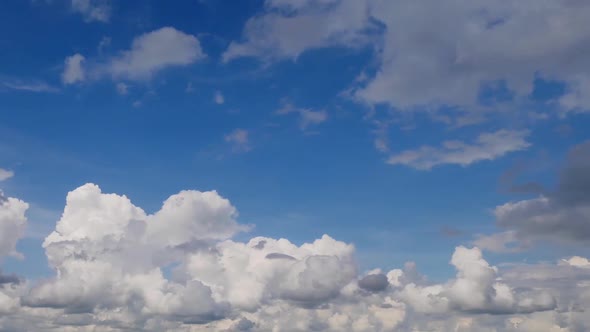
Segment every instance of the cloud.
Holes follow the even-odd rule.
[[[97,80],[105,77],[109,77],[117,81],[125,80],[134,81],[149,81],[156,73],[169,68],[187,66],[206,57],[197,38],[193,35],[187,34],[172,27],[165,27],[145,33],[134,38],[130,48],[112,56],[87,59],[79,53],[66,58],[64,71],[61,78],[65,85],[87,80]],[[125,84],[123,81],[117,84]]]
[[[569,91],[557,101],[565,110],[590,110],[589,64],[587,40],[590,36],[590,32],[580,30],[590,12],[590,5],[583,1],[548,0],[541,5],[535,0],[512,2],[466,1],[455,0],[445,3],[430,1],[408,5],[405,1],[359,0],[266,0],[264,12],[251,18],[244,26],[242,40],[232,42],[222,57],[226,61],[245,56],[261,58],[264,62],[295,58],[306,51],[319,48],[334,47],[358,48],[368,46],[375,49],[376,72],[355,87],[353,94],[358,100],[371,105],[385,104],[397,109],[415,109],[422,107],[456,106],[466,108],[480,106],[480,92],[487,85],[502,81],[516,98],[528,98],[535,79],[540,78],[565,82]]]
[[[7,169],[0,168],[0,181],[4,181],[13,177],[14,176],[14,172],[10,170],[5,170]]]
[[[164,27],[136,37],[133,41],[130,49],[122,52],[118,56],[112,57],[103,69],[114,77],[135,80],[144,80],[149,79],[157,72],[166,68],[177,66],[186,66],[204,58],[205,56],[200,45],[199,41],[196,37],[178,30],[172,27]]]
[[[315,111],[310,109],[304,108],[299,108],[287,102],[283,107],[276,111],[276,114],[281,115],[285,115],[289,114],[294,113],[299,115],[299,126],[301,130],[305,130],[312,126],[318,125],[328,120],[328,113],[324,110]]]
[[[24,236],[25,229],[27,221],[25,214],[29,206],[28,204],[18,199],[4,196],[4,195],[0,190],[0,261],[7,256],[12,256],[19,257],[21,256],[16,250],[17,241]]]
[[[232,145],[232,149],[237,152],[246,152],[252,149],[251,148],[249,137],[249,132],[244,129],[234,129],[230,134],[225,135],[224,140],[228,143]]]
[[[541,196],[536,198],[506,203],[496,207],[494,211],[498,225],[502,228],[511,231],[519,241],[551,240],[562,243],[590,243],[590,195],[590,176],[587,171],[590,167],[590,142],[585,142],[572,148],[569,152],[565,164],[560,172],[557,187]]]
[[[54,93],[59,91],[59,89],[48,84],[44,82],[36,81],[26,82],[18,80],[19,81],[5,81],[0,83],[3,86],[9,89],[22,91],[35,92],[44,93],[42,92],[50,93]]]
[[[240,57],[259,57],[267,61],[287,58],[295,59],[306,50],[330,46],[345,45],[351,47],[358,47],[367,44],[367,37],[363,32],[371,26],[369,18],[366,14],[368,5],[363,1],[347,1],[321,0],[319,1],[265,1],[265,7],[268,13],[248,19],[244,28],[242,41],[232,42],[222,56],[224,63]]]
[[[224,98],[223,94],[219,91],[216,91],[214,95],[214,102],[219,105],[224,104],[225,101]]]
[[[127,84],[120,82],[116,84],[116,89],[118,94],[123,95],[127,95],[129,91],[128,92],[129,87]]]
[[[86,80],[86,76],[84,68],[82,66],[86,58],[82,55],[77,53],[73,55],[66,58],[65,61],[65,65],[64,70],[62,74],[62,82],[67,85],[72,84]]]
[[[491,252],[504,253],[513,253],[522,251],[528,248],[529,244],[522,241],[518,238],[517,234],[513,231],[507,231],[488,235],[478,235],[476,239],[473,241],[473,245],[481,249],[486,250]]]
[[[149,214],[122,195],[103,193],[97,185],[87,184],[69,192],[61,219],[43,244],[50,266],[56,271],[52,277],[40,281],[21,280],[7,274],[0,289],[0,313],[11,313],[0,318],[0,329],[15,331],[95,331],[191,331],[206,329],[221,331],[263,331],[278,330],[301,331],[402,331],[430,330],[445,331],[545,331],[554,326],[585,330],[590,324],[576,309],[590,304],[590,271],[587,258],[576,256],[561,260],[556,264],[509,265],[500,269],[487,263],[478,248],[456,247],[450,262],[457,272],[455,277],[443,283],[432,283],[416,271],[415,264],[409,263],[403,268],[384,272],[378,269],[359,276],[354,246],[325,235],[314,241],[297,245],[286,239],[255,237],[245,242],[232,240],[233,235],[249,228],[236,222],[237,211],[229,201],[215,192],[183,191],[166,199],[159,211]],[[0,225],[23,224],[26,203],[13,198],[5,198],[0,208]],[[11,254],[17,234],[3,231],[12,242],[2,252]]]
[[[493,160],[511,152],[523,150],[531,145],[524,139],[528,135],[528,131],[520,131],[500,130],[495,132],[485,133],[480,134],[475,142],[469,143],[457,140],[448,141],[444,141],[440,147],[424,146],[414,150],[408,150],[395,154],[390,155],[387,162],[393,165],[401,164],[421,170],[429,170],[436,166],[446,164],[452,164],[466,166],[476,162],[487,160]]]
[[[111,7],[108,0],[71,0],[71,7],[72,11],[76,12],[82,15],[86,22],[93,22],[95,21],[104,23],[108,23],[110,19],[111,13]]]

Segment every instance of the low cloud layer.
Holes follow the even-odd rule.
[[[566,309],[590,303],[590,289],[585,281],[590,278],[590,265],[585,257],[566,258],[554,265],[577,292],[561,292],[565,284],[555,281],[555,275],[540,274],[533,288],[525,285],[531,273],[545,269],[544,265],[514,266],[501,271],[487,262],[478,248],[457,247],[449,262],[456,270],[456,277],[442,283],[434,283],[418,273],[413,263],[390,271],[374,270],[364,273],[358,270],[354,246],[325,235],[313,242],[296,245],[286,239],[255,237],[246,242],[232,240],[233,236],[250,228],[237,222],[237,208],[216,192],[183,191],[167,199],[159,211],[149,215],[125,196],[103,193],[97,185],[87,184],[69,193],[63,213],[54,230],[43,243],[49,264],[56,271],[53,277],[38,281],[23,280],[9,274],[2,274],[0,289],[0,311],[9,315],[0,316],[0,330],[19,331],[382,331],[409,331],[433,329],[439,331],[532,331],[549,330],[569,317],[567,323],[573,332],[576,326],[590,327],[582,314]],[[1,256],[15,255],[15,245],[25,226],[26,203],[14,198],[3,198],[0,212]]]
[[[559,174],[558,182],[555,188],[536,198],[506,203],[496,207],[494,212],[497,219],[497,224],[507,232],[502,235],[495,235],[487,238],[491,250],[498,249],[502,250],[502,242],[508,241],[524,243],[541,240],[548,240],[561,243],[576,243],[585,244],[590,243],[590,175],[588,171],[590,167],[590,142],[587,141],[574,147],[570,150]]]

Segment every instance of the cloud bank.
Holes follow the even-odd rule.
[[[457,247],[450,260],[457,276],[445,282],[431,282],[417,272],[414,264],[408,263],[404,268],[387,271],[375,270],[364,272],[358,271],[354,246],[325,235],[315,241],[298,245],[286,239],[255,237],[245,242],[232,240],[236,234],[251,229],[237,221],[237,209],[217,192],[183,191],[166,199],[159,211],[149,214],[122,195],[104,193],[95,184],[87,184],[68,193],[63,213],[54,230],[42,244],[55,276],[42,280],[22,280],[16,276],[2,275],[0,289],[0,312],[9,314],[0,316],[0,330],[21,331],[387,331],[435,330],[440,331],[543,331],[565,324],[574,331],[576,326],[588,327],[588,319],[571,308],[590,304],[588,259],[581,257],[566,258],[554,265],[513,266],[502,272],[487,262],[478,248]],[[17,238],[22,236],[26,221],[24,214],[28,206],[24,201],[3,196],[0,208],[0,256],[14,255]],[[556,274],[540,274],[535,271],[555,268],[569,283],[556,282]],[[533,274],[536,278],[533,286],[525,286]],[[576,292],[564,292],[563,287],[575,287]]]

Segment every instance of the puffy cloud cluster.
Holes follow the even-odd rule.
[[[499,226],[507,231],[481,238],[474,243],[485,244],[486,248],[493,251],[507,251],[506,243],[511,243],[526,247],[532,242],[540,240],[549,240],[562,243],[589,243],[590,239],[590,178],[588,170],[590,166],[590,142],[584,142],[571,149],[560,173],[558,183],[555,189],[546,193],[540,197],[513,202],[509,202],[496,207],[494,212]]]
[[[354,247],[325,235],[313,242],[296,245],[285,239],[255,237],[245,243],[232,240],[232,236],[249,228],[236,222],[237,212],[230,202],[215,192],[183,191],[166,199],[159,211],[149,215],[124,196],[103,193],[97,185],[87,184],[69,193],[61,219],[43,244],[50,265],[56,272],[51,278],[34,282],[7,275],[0,278],[0,312],[11,314],[0,317],[0,330],[21,331],[208,331],[411,331],[420,330],[457,331],[482,330],[537,331],[560,323],[563,309],[589,302],[590,287],[583,283],[590,278],[587,258],[574,256],[549,267],[561,271],[561,279],[579,283],[575,292],[564,292],[553,274],[539,274],[539,279],[531,282],[531,275],[544,270],[543,266],[516,266],[503,273],[483,259],[478,248],[457,247],[450,261],[457,271],[456,277],[444,283],[432,283],[417,272],[414,263],[386,272],[377,269],[364,273],[357,272]],[[13,198],[3,198],[0,213],[2,255],[13,254],[15,244],[25,222],[26,203]],[[590,326],[578,316],[571,326]]]
[[[130,49],[122,51],[116,55],[108,57],[106,61],[91,58],[87,60],[82,54],[76,54],[66,58],[62,80],[64,84],[71,84],[91,79],[97,79],[108,76],[116,80],[146,81],[158,72],[167,68],[189,65],[206,57],[197,38],[193,35],[187,34],[172,27],[162,27],[162,28],[137,36],[132,42]]]
[[[585,1],[535,0],[498,2],[453,0],[442,3],[438,1],[416,2],[381,0],[266,0],[264,13],[251,18],[245,25],[242,40],[231,44],[223,56],[226,61],[239,57],[252,56],[270,60],[295,58],[307,50],[334,46],[353,48],[371,45],[377,49],[378,68],[375,75],[366,79],[366,84],[355,92],[356,97],[370,104],[387,104],[397,108],[414,108],[418,106],[438,106],[443,105],[474,106],[479,104],[480,89],[491,83],[503,81],[511,92],[519,96],[525,96],[531,92],[534,80],[538,77],[566,82],[569,91],[559,101],[568,110],[588,110],[590,100],[587,41],[590,33],[581,28],[590,12],[590,5]]]

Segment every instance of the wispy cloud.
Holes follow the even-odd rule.
[[[6,81],[0,82],[0,85],[8,89],[15,90],[31,92],[44,93],[55,93],[60,91],[59,89],[45,82],[37,81],[10,80]]]

